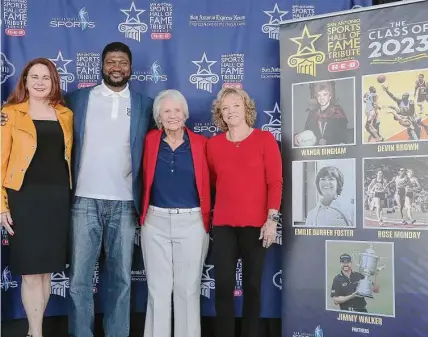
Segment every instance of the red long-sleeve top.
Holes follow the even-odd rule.
[[[220,226],[225,225],[239,227],[247,226],[260,227],[266,222],[269,208],[279,210],[282,194],[282,162],[279,147],[271,132],[254,129],[252,133],[237,146],[226,138],[225,133],[211,138],[207,144],[207,155],[211,178],[216,193],[213,220],[213,226]]]

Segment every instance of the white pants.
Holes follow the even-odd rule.
[[[144,225],[141,230],[141,244],[147,276],[148,292],[148,299],[145,326],[144,337],[171,337],[171,294],[173,294],[174,310],[174,337],[201,337],[200,316],[200,288],[202,271],[209,245],[209,237],[204,228],[200,209],[183,210],[179,213],[174,209],[162,209],[150,205]]]

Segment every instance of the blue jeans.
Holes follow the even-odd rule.
[[[95,265],[98,260],[103,239],[105,254],[105,266],[107,274],[106,285],[107,291],[104,312],[103,324],[106,337],[129,337],[130,315],[130,302],[131,272],[135,231],[137,222],[135,209],[132,201],[123,201],[101,200],[80,197],[76,197],[72,207],[72,233],[70,283],[71,310],[69,317],[69,333],[75,337],[93,337],[94,321],[93,276]]]

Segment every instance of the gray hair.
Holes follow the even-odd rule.
[[[167,89],[169,90],[164,90],[159,93],[156,97],[154,101],[153,108],[153,117],[155,121],[158,128],[162,130],[162,125],[160,121],[160,111],[161,105],[163,100],[167,98],[181,103],[184,115],[186,121],[189,117],[189,113],[187,101],[181,92],[177,90],[173,89]]]

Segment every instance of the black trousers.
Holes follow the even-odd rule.
[[[265,249],[262,245],[262,240],[259,240],[260,232],[260,228],[250,227],[243,227],[215,226],[213,229],[213,257],[215,272],[215,280],[216,284],[215,295],[215,303],[216,313],[214,335],[216,337],[235,337],[235,316],[234,293],[236,278],[236,265],[238,257],[242,257],[243,305],[242,337],[259,337],[259,321],[261,302],[261,287],[263,266],[265,257]]]

